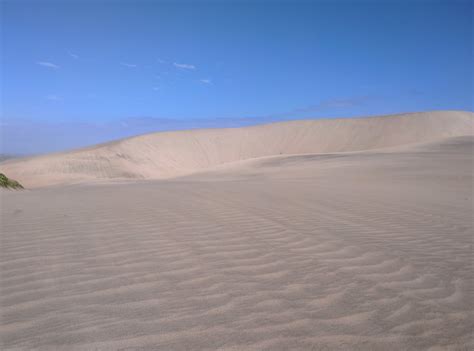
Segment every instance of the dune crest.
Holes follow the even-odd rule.
[[[433,141],[449,137],[473,135],[474,113],[458,111],[435,111],[375,117],[348,119],[304,120],[283,122],[240,128],[208,129],[153,133],[72,151],[39,156],[31,158],[6,161],[0,164],[1,170],[8,173],[27,187],[37,187],[62,184],[72,184],[102,180],[139,179],[161,179],[185,175],[223,164],[255,158],[280,155],[330,153],[367,150]]]

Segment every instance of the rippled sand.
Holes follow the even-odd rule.
[[[425,350],[468,350],[474,347],[472,332],[474,326],[472,249],[473,161],[474,137],[461,137],[418,146],[367,152],[273,157],[248,162],[177,180],[45,188],[30,191],[1,193],[1,243],[0,247],[1,305],[1,350]]]

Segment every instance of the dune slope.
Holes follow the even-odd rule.
[[[105,184],[49,187],[38,190],[2,193],[0,263],[0,349],[5,350],[358,350],[472,350],[474,321],[472,249],[473,157],[474,137],[456,137],[414,146],[343,154],[278,156],[233,165],[211,173],[170,180],[138,182],[118,185]]]
[[[227,163],[249,159],[277,155],[340,152],[375,149],[429,141],[449,137],[473,134],[474,114],[470,112],[450,111],[438,111],[388,116],[353,119],[307,120],[285,122],[241,128],[195,130],[149,134],[78,150],[41,156],[32,158],[7,161],[0,163],[0,171],[8,174],[19,181],[27,187],[33,187],[115,179],[159,179],[179,176]]]

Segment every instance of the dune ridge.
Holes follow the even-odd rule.
[[[274,123],[241,128],[209,129],[153,133],[125,139],[82,149],[24,159],[12,160],[0,163],[0,167],[3,172],[16,179],[27,187],[36,187],[52,185],[80,183],[103,180],[138,179],[159,179],[176,177],[224,164],[250,159],[277,155],[312,154],[369,150],[432,141],[444,138],[473,134],[474,116],[473,112],[453,111],[435,111],[375,117],[348,119],[303,120]]]

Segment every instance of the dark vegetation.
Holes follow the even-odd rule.
[[[13,189],[24,189],[24,188],[20,183],[15,180],[10,179],[7,177],[2,173],[0,173],[0,187],[4,188]]]

